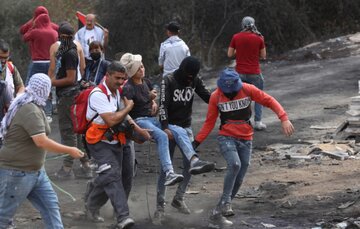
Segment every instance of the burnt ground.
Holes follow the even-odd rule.
[[[275,151],[267,150],[271,144],[296,146],[305,149],[312,141],[329,138],[334,129],[317,130],[309,127],[313,125],[326,126],[338,126],[345,120],[350,97],[358,95],[359,66],[360,60],[357,34],[309,45],[263,63],[262,67],[266,82],[265,91],[274,96],[285,108],[296,129],[296,133],[290,139],[281,134],[280,123],[270,109],[264,109],[264,121],[268,126],[266,131],[255,133],[252,162],[244,183],[233,203],[233,208],[236,215],[230,218],[234,223],[233,228],[270,228],[272,224],[277,228],[310,228],[318,226],[324,228],[335,228],[334,224],[360,216],[360,205],[358,201],[360,191],[358,175],[360,171],[358,160],[336,160],[324,157],[320,160],[300,161],[295,162],[278,156]],[[193,177],[186,200],[193,213],[189,216],[180,214],[169,205],[175,191],[175,186],[168,189],[168,201],[166,221],[162,226],[153,225],[151,221],[155,208],[156,186],[156,178],[159,167],[154,144],[147,143],[137,146],[138,171],[129,202],[131,214],[137,222],[133,229],[168,228],[206,228],[208,215],[211,208],[215,206],[221,193],[226,164],[218,152],[215,127],[210,137],[199,147],[201,158],[217,163],[217,170],[208,174]],[[106,219],[105,223],[95,224],[83,219],[80,212],[84,210],[82,196],[85,188],[86,180],[73,179],[66,181],[53,181],[57,185],[75,197],[75,201],[63,192],[55,188],[59,197],[65,228],[109,228],[114,221],[110,204],[106,205],[102,210],[102,214]],[[43,228],[38,214],[27,202],[19,210],[15,218],[17,228]],[[197,132],[205,118],[207,106],[197,98],[194,107],[193,130]],[[61,159],[46,161],[46,168],[49,175],[54,174],[61,165]],[[203,77],[211,88],[214,88],[218,71],[203,72]],[[181,172],[181,156],[177,151],[174,162],[176,171]],[[52,124],[53,133],[52,138],[59,140],[56,118]],[[339,205],[353,201],[351,206],[340,209]],[[48,157],[55,157],[50,153]]]

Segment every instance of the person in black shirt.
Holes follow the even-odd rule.
[[[173,73],[163,78],[160,89],[160,102],[159,117],[162,129],[168,134],[170,140],[170,157],[173,158],[176,144],[174,140],[174,135],[180,135],[184,132],[187,134],[183,137],[193,142],[194,138],[191,126],[192,105],[194,98],[194,93],[198,94],[203,101],[209,103],[210,92],[206,87],[203,81],[198,75],[200,68],[200,63],[195,57],[189,56],[184,59],[177,70]],[[189,209],[184,201],[184,196],[192,174],[197,174],[205,172],[209,172],[215,167],[214,163],[204,161],[200,161],[192,146],[191,150],[193,153],[190,161],[180,144],[179,147],[183,155],[183,164],[184,168],[183,173],[184,179],[179,185],[171,205],[176,208],[182,213],[187,214],[191,214]],[[155,213],[156,220],[161,220],[163,216],[164,212],[166,188],[164,185],[164,174],[160,173],[157,190],[157,209]]]
[[[56,92],[58,99],[57,107],[61,140],[64,145],[77,147],[81,147],[81,140],[80,135],[75,134],[73,131],[73,127],[70,114],[70,108],[74,101],[76,96],[79,92],[79,86],[77,82],[77,69],[79,61],[77,47],[73,41],[74,37],[74,30],[71,24],[67,22],[62,22],[59,28],[59,38],[60,44],[54,56],[50,56],[50,65],[49,72],[56,72],[56,77],[50,75],[52,86],[56,86]],[[63,179],[72,178],[72,168],[74,161],[72,157],[64,157],[63,165],[55,175],[58,178]],[[92,172],[89,163],[89,158],[86,156],[80,159],[82,164],[81,171],[77,176],[81,176],[83,178],[92,178]]]

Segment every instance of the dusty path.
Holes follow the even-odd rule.
[[[314,228],[318,222],[334,223],[348,217],[359,216],[360,209],[356,202],[352,207],[340,210],[336,207],[350,200],[355,200],[359,195],[359,160],[338,161],[324,158],[320,163],[312,161],[293,166],[290,162],[278,157],[270,151],[264,151],[266,146],[276,143],[298,145],[305,148],[308,140],[320,140],[332,130],[318,130],[310,129],[310,125],[339,125],[344,119],[350,97],[358,93],[357,82],[360,78],[360,55],[341,58],[302,62],[279,61],[262,65],[266,81],[266,91],[280,101],[287,111],[296,128],[296,134],[290,138],[286,138],[281,135],[280,124],[271,110],[265,109],[263,116],[268,128],[265,132],[255,132],[254,149],[252,163],[243,186],[233,205],[236,216],[231,218],[235,224],[234,228],[265,228],[271,224],[279,228]],[[129,201],[131,214],[136,221],[135,229],[156,228],[206,228],[209,209],[215,205],[221,193],[224,171],[213,172],[206,175],[194,177],[189,190],[199,194],[189,194],[187,201],[194,213],[189,216],[180,215],[169,205],[167,211],[169,220],[162,226],[151,225],[149,217],[153,216],[156,192],[155,187],[158,165],[153,144],[150,147],[147,143],[137,148],[139,170]],[[69,181],[55,181],[58,185],[73,195],[77,201],[72,201],[69,197],[57,190],[64,216],[63,218],[66,228],[107,228],[113,223],[111,206],[107,205],[101,213],[107,218],[104,224],[94,224],[75,217],[67,217],[66,215],[83,209],[82,195],[86,181],[74,179]],[[17,228],[42,228],[38,215],[27,203],[16,216]],[[217,162],[217,169],[225,166],[224,160],[219,156],[215,139],[216,128],[206,141],[199,148],[202,157]],[[204,119],[206,112],[206,105],[197,100],[194,113],[194,132],[197,132]],[[51,160],[46,163],[48,174],[53,174],[60,166],[60,160]],[[203,74],[207,83],[214,89],[216,71]],[[180,154],[176,153],[175,165],[178,171],[181,163]],[[54,138],[59,139],[55,120],[52,125]],[[176,188],[172,187],[169,191],[168,199],[169,203]]]

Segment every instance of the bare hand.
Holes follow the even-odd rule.
[[[164,129],[164,131],[168,136],[169,140],[173,140],[174,138],[172,132],[168,129]]]
[[[150,91],[150,99],[152,100],[156,99],[157,95],[157,91],[154,89]]]
[[[287,136],[291,136],[295,130],[293,125],[292,124],[288,119],[287,121],[283,121],[282,123],[282,127],[283,133]]]
[[[139,135],[140,133],[142,137],[143,136],[146,140],[150,140],[152,138],[149,132],[150,131],[152,130],[140,128],[139,133]]]
[[[128,100],[125,96],[124,98],[124,103],[125,107],[127,107],[131,109],[133,108],[134,104],[133,100]]]
[[[158,110],[158,106],[156,102],[153,102],[152,104],[151,111],[151,115],[154,116],[157,114]]]
[[[84,157],[85,154],[79,149],[75,147],[71,147],[71,149],[69,153],[70,156],[76,159]]]

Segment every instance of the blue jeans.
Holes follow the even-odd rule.
[[[251,84],[262,90],[264,89],[264,79],[262,74],[260,72],[259,76],[258,74],[239,74],[241,79],[243,82]],[[261,121],[262,117],[262,108],[263,106],[261,104],[255,103],[255,107],[254,105],[255,111],[255,115],[254,120],[257,121]]]
[[[190,165],[190,160],[188,159],[189,155],[185,155],[183,150],[179,147],[181,152],[183,156],[183,170],[182,175],[184,176],[184,180],[180,183],[177,189],[175,196],[176,199],[183,199],[187,188],[191,178],[191,174],[189,173]],[[165,173],[162,171],[159,176],[157,186],[157,205],[162,206],[164,206],[166,195],[166,186],[164,185],[165,181]],[[178,126],[173,125],[169,125],[169,129],[172,131],[173,135],[178,128],[180,128],[186,131],[187,137],[189,141],[193,141],[194,139],[193,133],[191,128],[182,128]],[[174,141],[176,140],[171,140],[170,142],[169,140],[169,146],[170,156],[172,160],[177,143]],[[192,155],[196,154],[194,152]]]
[[[64,229],[61,218],[59,204],[57,196],[52,187],[48,177],[43,167],[41,170],[32,172],[7,169],[0,169],[0,228],[2,229],[8,226],[15,214],[18,207],[27,199],[31,202],[34,207],[39,210],[45,225],[45,228],[52,229]]]
[[[220,151],[226,161],[227,165],[227,172],[225,176],[224,181],[223,193],[219,204],[230,203],[237,193],[243,181],[245,175],[247,171],[250,161],[252,149],[252,141],[248,140],[243,140],[221,135],[217,137],[219,143]]]
[[[166,172],[173,169],[169,151],[169,142],[167,134],[161,129],[161,125],[157,118],[153,117],[140,117],[135,119],[135,122],[142,128],[151,130],[150,134],[155,141],[157,145],[157,149],[159,158],[161,165],[162,171]]]
[[[31,62],[28,67],[27,77],[25,83],[26,87],[27,86],[32,75],[38,73],[43,73],[47,75],[50,64],[51,63],[41,63]],[[44,113],[45,111],[46,116],[52,116],[52,112],[53,108],[51,99],[48,98],[48,99],[44,108]]]

